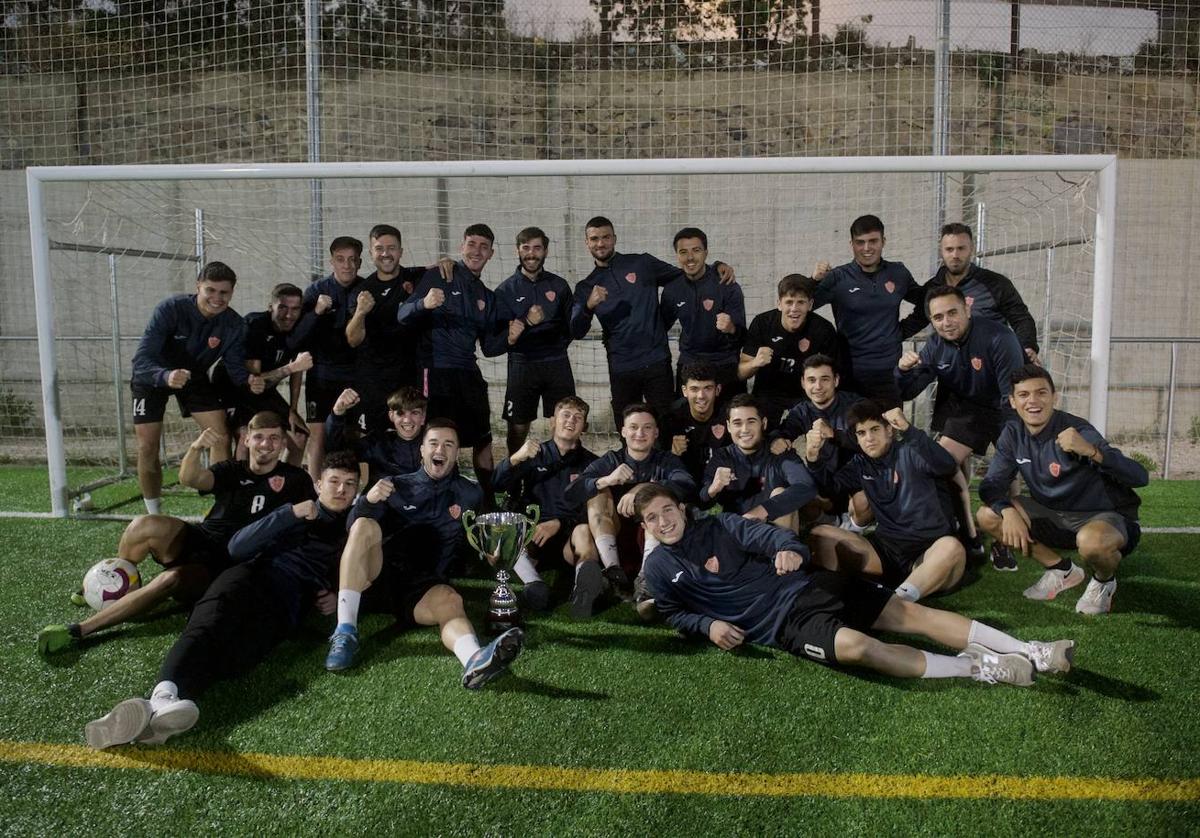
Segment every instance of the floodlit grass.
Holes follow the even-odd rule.
[[[580,625],[561,610],[531,622],[529,646],[507,678],[476,694],[458,686],[459,666],[430,629],[397,634],[380,615],[365,619],[360,665],[344,675],[329,675],[321,668],[331,620],[316,617],[268,663],[244,679],[219,685],[202,699],[200,725],[166,749],[126,748],[113,761],[80,752],[83,724],[155,683],[159,661],[186,620],[170,607],[49,662],[37,658],[33,640],[39,627],[81,614],[66,599],[88,565],[115,550],[122,523],[0,520],[0,606],[5,616],[0,641],[0,755],[6,833],[39,835],[156,833],[447,834],[1015,834],[1183,834],[1200,821],[1200,719],[1197,715],[1200,593],[1196,535],[1150,534],[1122,569],[1115,614],[1097,620],[1074,613],[1074,590],[1049,605],[1025,601],[1019,593],[1038,576],[1028,561],[1011,575],[984,570],[978,582],[937,602],[1029,638],[1075,637],[1079,644],[1075,670],[1067,677],[1045,677],[1030,689],[888,679],[832,671],[764,648],[722,653],[710,644],[683,641],[669,628],[640,626],[630,606],[617,606]],[[1200,525],[1200,483],[1158,483],[1143,492],[1146,525]],[[0,505],[45,504],[44,471],[7,469],[0,475]],[[482,613],[486,584],[469,580],[463,588],[473,615]],[[200,512],[203,503],[180,496],[168,500],[169,512]],[[1133,782],[1105,788],[1096,778]],[[1074,778],[1057,787],[1042,782],[1055,777]],[[271,755],[263,769],[252,754]],[[41,746],[17,754],[14,744]]]

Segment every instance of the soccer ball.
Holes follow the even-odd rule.
[[[97,612],[107,607],[127,593],[140,587],[141,582],[137,565],[119,558],[108,558],[100,561],[87,571],[83,581],[83,595],[88,605]]]

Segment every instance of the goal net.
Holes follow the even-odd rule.
[[[403,231],[404,265],[430,264],[442,253],[456,254],[465,226],[482,221],[496,232],[496,253],[483,274],[492,289],[516,269],[514,235],[525,226],[541,226],[551,239],[546,268],[574,285],[592,270],[582,235],[587,218],[603,214],[615,222],[619,252],[648,252],[673,264],[672,237],[683,226],[698,226],[709,235],[709,257],[732,265],[745,292],[747,319],[776,305],[775,283],[789,272],[810,274],[816,261],[849,262],[849,224],[859,214],[878,214],[886,225],[886,259],[904,262],[922,283],[936,266],[937,229],[943,221],[965,221],[976,230],[982,263],[1012,278],[1037,321],[1043,361],[1060,381],[1064,407],[1104,425],[1115,161],[1105,156],[865,158],[357,164],[283,164],[256,166],[63,167],[28,170],[36,298],[13,302],[31,328],[0,372],[0,450],[8,460],[48,459],[54,512],[63,513],[86,481],[131,473],[135,449],[127,403],[131,358],[153,307],[168,295],[192,292],[200,261],[226,261],[240,276],[232,306],[242,314],[265,309],[269,288],[285,280],[303,286],[329,267],[313,264],[311,243],[349,234],[365,241],[372,225],[388,222]],[[590,446],[603,450],[613,439],[607,368],[597,325],[570,352],[580,394],[592,407]],[[480,359],[489,386],[498,441],[504,437],[499,415],[506,378],[505,359]],[[196,428],[170,406],[163,434],[168,455],[182,451]],[[364,252],[363,276],[374,270]]]

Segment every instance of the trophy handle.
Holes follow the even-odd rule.
[[[476,517],[476,512],[471,509],[466,509],[462,515],[462,521],[467,539],[472,548],[482,555],[484,551],[480,547],[475,536],[473,524]]]
[[[540,520],[540,507],[536,504],[531,504],[526,507],[525,514],[531,521],[531,525],[522,545],[522,548],[527,547],[534,537],[536,528]]]

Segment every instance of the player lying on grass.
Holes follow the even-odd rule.
[[[832,666],[861,666],[901,678],[969,678],[986,683],[1032,684],[1035,672],[1069,672],[1075,641],[1024,642],[998,630],[954,613],[932,609],[903,599],[876,584],[811,567],[809,550],[788,530],[727,513],[691,520],[669,487],[648,484],[637,491],[634,505],[645,529],[658,543],[646,560],[645,577],[660,612],[670,624],[685,634],[703,636],[727,651],[747,642],[771,646]],[[875,639],[869,630],[919,635],[961,652],[956,657]]]
[[[387,397],[387,417],[392,427],[385,430],[373,430],[360,435],[352,420],[352,414],[360,402],[359,394],[353,389],[344,389],[334,404],[325,424],[325,432],[331,450],[353,450],[359,462],[367,465],[369,485],[386,476],[413,472],[420,468],[421,462],[420,448],[422,431],[426,420],[427,400],[415,387],[402,387]]]
[[[135,518],[123,532],[118,549],[118,557],[139,565],[148,555],[164,567],[152,580],[79,623],[49,625],[37,637],[38,652],[47,656],[105,628],[115,626],[146,612],[170,596],[189,604],[199,598],[214,578],[231,564],[226,544],[239,529],[281,507],[312,499],[315,495],[308,472],[280,460],[287,447],[279,415],[267,412],[254,415],[248,424],[248,461],[225,460],[204,469],[200,456],[213,444],[217,434],[206,428],[187,450],[180,464],[179,479],[183,485],[214,496],[214,504],[203,522],[195,525],[167,515],[145,515]]]
[[[984,505],[977,512],[978,525],[993,537],[1000,549],[1016,550],[1033,557],[1046,569],[1041,578],[1023,593],[1028,599],[1049,600],[1083,581],[1086,572],[1056,550],[1076,550],[1094,575],[1077,603],[1077,612],[1103,615],[1112,609],[1118,563],[1135,549],[1141,537],[1137,511],[1141,500],[1133,489],[1149,483],[1147,469],[1109,444],[1093,426],[1077,416],[1055,409],[1055,386],[1049,372],[1036,364],[1026,364],[1012,374],[1011,404],[1020,418],[1005,426],[996,445],[996,453],[978,492]],[[1012,478],[1019,472],[1029,494],[1010,497]]]
[[[220,574],[193,608],[184,631],[168,651],[149,699],[133,698],[120,702],[106,715],[87,724],[84,732],[88,746],[99,749],[129,743],[160,744],[194,726],[200,714],[195,700],[216,681],[233,678],[251,671],[297,628],[307,608],[323,593],[346,538],[346,519],[358,487],[358,468],[352,456],[342,451],[327,454],[318,486],[318,498],[282,507],[237,532],[228,545],[235,565]]]
[[[961,579],[965,566],[965,550],[954,534],[955,530],[944,481],[958,469],[952,455],[920,430],[911,426],[898,406],[884,412],[880,403],[865,399],[852,407],[846,421],[853,428],[861,451],[836,473],[820,454],[826,440],[819,427],[812,428],[805,439],[805,459],[823,491],[864,492],[877,524],[875,531],[867,536],[823,526],[819,534],[814,533],[813,548],[819,552],[823,564],[878,579],[895,588],[897,596],[914,602],[937,591],[949,589]]]
[[[526,439],[520,448],[496,466],[495,479],[496,490],[508,492],[510,509],[521,512],[531,503],[539,505],[541,517],[533,535],[528,555],[522,555],[514,568],[525,586],[525,599],[534,610],[545,610],[549,604],[549,589],[530,560],[554,562],[559,556],[575,569],[576,582],[571,600],[571,615],[579,620],[591,616],[595,596],[586,585],[579,584],[580,578],[600,577],[599,555],[587,524],[586,509],[582,503],[569,503],[565,490],[597,457],[579,443],[587,426],[588,404],[576,396],[568,396],[557,401],[552,418],[551,439],[539,445],[534,439]]]
[[[510,629],[482,648],[464,609],[463,600],[448,579],[465,551],[466,538],[460,517],[465,509],[478,509],[484,497],[479,485],[457,473],[458,433],[453,421],[435,418],[427,424],[422,443],[422,469],[379,481],[355,504],[346,546],[340,561],[336,624],[325,665],[330,672],[351,668],[359,646],[357,626],[360,604],[393,614],[401,627],[437,626],[443,643],[463,664],[462,685],[475,690],[504,673],[523,647],[523,632],[517,628]]]

